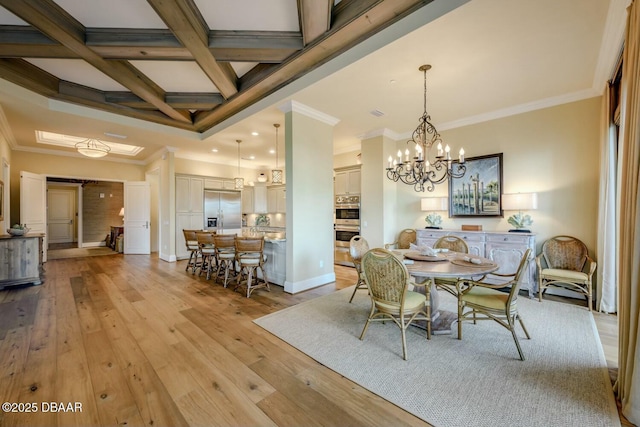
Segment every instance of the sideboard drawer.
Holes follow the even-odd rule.
[[[514,233],[506,234],[508,233],[502,234],[495,234],[487,233],[486,238],[487,242],[498,243],[507,243],[528,244],[530,240],[531,236],[528,234],[520,234]]]
[[[450,232],[449,235],[456,236],[466,241],[475,242],[484,242],[485,240],[485,233],[481,232],[471,233],[473,232]]]

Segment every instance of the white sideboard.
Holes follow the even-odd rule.
[[[440,237],[451,235],[462,238],[467,244],[471,254],[488,258],[496,262],[500,266],[496,273],[507,274],[512,274],[516,271],[520,261],[529,247],[531,251],[527,272],[523,277],[521,283],[521,289],[527,290],[532,299],[537,291],[536,268],[534,260],[536,251],[535,242],[535,234],[531,233],[492,232],[482,231],[465,231],[434,229],[417,229],[417,245],[432,246]]]

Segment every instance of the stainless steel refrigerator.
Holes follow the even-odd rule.
[[[204,190],[205,227],[204,228],[208,230],[217,230],[240,229],[242,220],[241,207],[241,193],[237,191],[222,191]]]

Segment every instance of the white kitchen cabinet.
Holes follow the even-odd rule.
[[[254,213],[254,187],[249,186],[245,186],[242,190],[242,213],[249,214]]]
[[[503,274],[512,274],[516,271],[520,261],[527,249],[531,248],[531,255],[527,269],[521,282],[521,289],[528,290],[530,298],[534,296],[537,291],[536,270],[534,259],[535,255],[535,235],[531,233],[521,233],[447,230],[417,229],[417,245],[432,246],[441,237],[449,235],[457,236],[465,240],[471,254],[488,258],[496,262],[500,267],[497,272]]]
[[[267,212],[272,213],[286,213],[286,186],[272,186],[267,188]]]
[[[203,178],[188,176],[176,176],[176,228],[175,232],[176,250],[176,255],[177,259],[184,259],[190,257],[186,247],[182,229],[204,229],[204,195],[205,179]]]
[[[361,174],[360,165],[355,167],[352,167],[335,169],[334,184],[334,195],[355,194],[360,194],[361,188]]]
[[[253,188],[253,213],[268,213],[267,194],[267,188],[266,183],[256,183]]]
[[[221,178],[204,178],[204,189],[213,189],[217,190],[222,189],[235,189],[235,184],[234,180],[227,179]]]

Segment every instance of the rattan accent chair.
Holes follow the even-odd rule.
[[[236,258],[236,262],[239,268],[235,290],[243,288],[246,289],[246,296],[248,299],[255,289],[264,288],[271,291],[264,267],[266,260],[264,253],[264,237],[257,238],[253,237],[237,237],[235,240]],[[258,268],[263,278],[261,282],[257,276]]]
[[[446,249],[461,253],[469,253],[469,249],[467,243],[461,238],[457,236],[443,236],[436,241],[433,245],[433,249]],[[435,277],[434,280],[436,287],[444,290],[457,297],[457,294],[455,288],[458,280],[455,278],[441,278]]]
[[[224,287],[226,288],[229,282],[230,276],[235,275],[236,271],[235,267],[236,265],[236,255],[235,246],[236,234],[221,234],[214,236],[215,258],[217,266],[216,273],[216,280],[222,278]]]
[[[183,229],[183,233],[187,250],[190,254],[190,256],[186,266],[185,271],[189,271],[190,267],[192,270],[192,274],[195,274],[196,270],[200,267],[201,259],[196,233],[202,230],[197,230]]]
[[[517,271],[513,274],[504,274],[494,273],[486,274],[487,278],[493,276],[497,278],[511,278],[507,283],[493,284],[480,281],[466,280],[460,280],[457,285],[458,301],[458,339],[462,340],[462,321],[471,321],[475,324],[479,320],[493,320],[511,332],[521,360],[525,360],[515,329],[516,320],[519,322],[527,338],[531,339],[517,308],[517,300],[520,283],[523,274],[526,270],[529,260],[531,249],[527,249],[521,260]],[[509,292],[497,290],[505,287],[510,287]]]
[[[406,330],[414,320],[425,320],[427,327],[427,339],[431,338],[430,288],[426,287],[426,295],[409,290],[409,285],[413,285],[406,267],[400,259],[387,250],[379,248],[373,248],[362,257],[362,268],[366,283],[369,289],[371,298],[371,309],[365,325],[359,339],[363,340],[369,326],[373,322],[384,322],[390,319],[400,328],[402,339],[403,359],[407,361]]]
[[[362,236],[358,235],[350,238],[350,256],[355,268],[358,275],[354,290],[349,301],[351,303],[356,293],[360,289],[368,289],[362,273],[361,262],[362,256],[369,250],[369,246],[366,240]]]
[[[580,293],[586,296],[589,311],[592,311],[592,277],[596,267],[596,262],[589,257],[586,245],[576,237],[560,235],[551,238],[543,244],[541,253],[536,258],[539,286],[538,294],[540,302],[546,289],[553,286],[566,288]]]
[[[205,271],[207,280],[210,279],[212,270],[215,263],[215,253],[214,238],[215,232],[207,231],[200,231],[196,233],[201,259],[201,262],[199,276]]]
[[[415,229],[405,229],[400,232],[396,241],[392,243],[384,244],[385,249],[409,249],[411,244],[416,242],[417,234]]]

